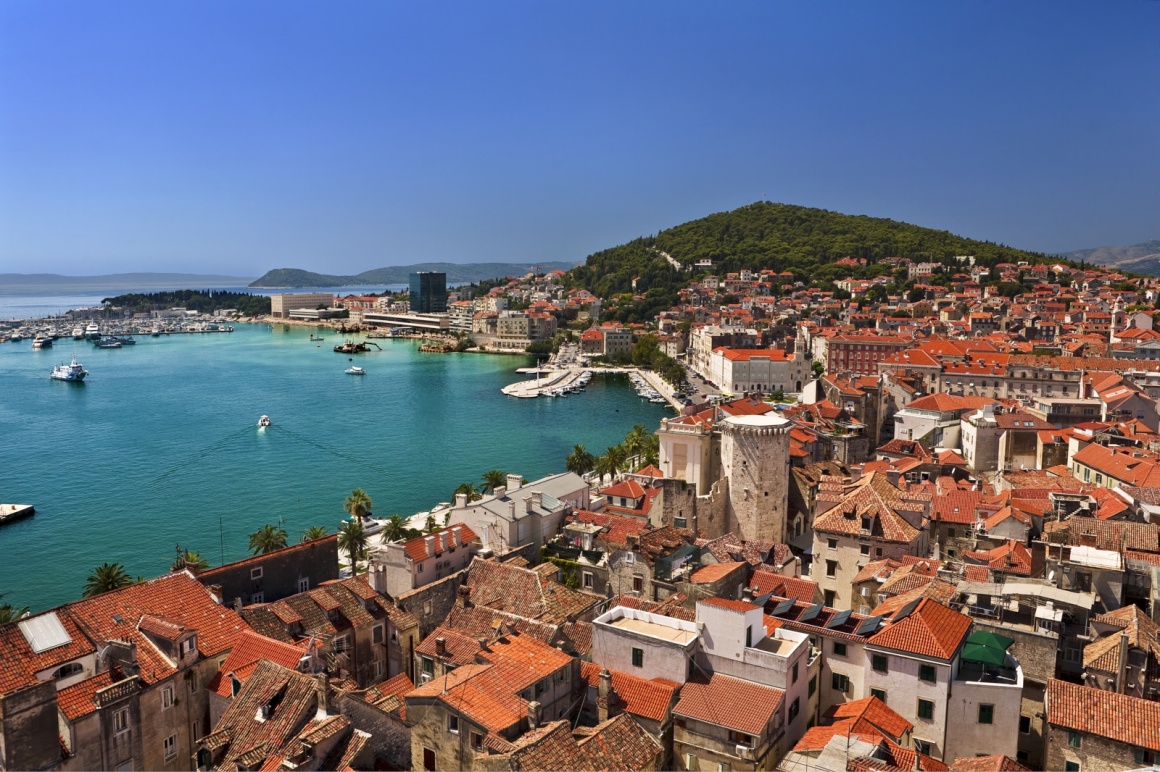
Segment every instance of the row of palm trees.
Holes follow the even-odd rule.
[[[607,448],[605,455],[595,456],[589,452],[583,444],[576,444],[565,462],[567,470],[580,475],[595,473],[602,479],[607,476],[614,479],[620,473],[652,464],[659,464],[659,437],[654,433],[649,432],[645,426],[637,424],[627,434],[623,443]]]

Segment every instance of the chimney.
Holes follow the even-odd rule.
[[[504,486],[499,486],[493,489],[493,494],[496,499],[501,499],[505,497],[507,493],[507,488]]]
[[[1116,688],[1116,692],[1122,694],[1126,694],[1126,669],[1129,644],[1129,637],[1126,630],[1120,634],[1118,666]]]
[[[329,715],[330,703],[330,698],[329,691],[330,687],[328,675],[324,672],[315,675],[315,687],[317,703],[317,711],[316,718],[323,718]]]
[[[446,655],[446,642],[444,637],[437,637],[435,641],[435,651],[438,656],[442,657]]]
[[[471,592],[471,588],[465,585],[460,585],[457,590],[456,605],[461,608],[470,608],[471,606],[470,596]]]
[[[428,557],[434,555],[436,550],[435,545],[435,535],[427,535],[425,538],[425,543],[426,553]]]
[[[614,694],[611,683],[612,679],[611,674],[608,669],[604,668],[599,675],[598,691],[596,703],[597,705],[597,719],[598,723],[602,723],[608,720],[610,716],[610,705]]]
[[[467,494],[463,493],[455,494],[455,508],[463,508],[467,506]]]
[[[218,584],[213,584],[208,586],[209,592],[215,603],[221,605],[223,600],[222,586]]]
[[[527,712],[528,721],[530,730],[536,729],[540,723],[541,715],[541,703],[537,701],[532,701],[528,703]]]
[[[449,539],[452,546],[459,547],[463,545],[462,538],[461,526],[457,525],[449,529],[450,535]]]
[[[523,479],[521,475],[515,474],[508,474],[506,477],[506,486],[507,490],[512,491],[519,489],[523,484]]]
[[[542,492],[536,491],[530,495],[529,499],[531,502],[533,507],[539,508],[542,507]]]
[[[529,496],[524,499],[524,506],[525,512],[529,514],[533,512],[533,506],[534,502],[531,496]]]

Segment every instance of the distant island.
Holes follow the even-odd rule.
[[[410,273],[424,271],[445,272],[449,283],[464,283],[511,276],[522,276],[534,270],[541,273],[557,270],[567,271],[577,266],[577,262],[515,263],[425,263],[381,268],[365,271],[356,275],[328,275],[295,268],[283,268],[271,270],[247,286],[254,288],[297,288],[351,286],[375,286],[391,284],[406,284]]]
[[[1107,246],[1070,252],[1064,256],[1075,261],[1083,261],[1121,270],[1155,276],[1160,276],[1160,240],[1153,240],[1129,246]]]
[[[172,273],[139,272],[85,276],[73,276],[53,274],[28,274],[8,273],[0,274],[0,288],[24,292],[61,291],[92,291],[138,289],[160,289],[166,287],[188,286],[215,287],[243,287],[253,280],[249,277]]]

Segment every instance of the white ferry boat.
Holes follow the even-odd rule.
[[[85,327],[84,334],[87,339],[97,341],[101,336],[99,327],[95,322],[91,322]]]
[[[74,356],[70,364],[61,364],[53,368],[50,374],[51,379],[73,382],[82,382],[88,373]]]
[[[345,370],[345,374],[358,375],[366,375],[366,370],[359,366],[353,366]]]

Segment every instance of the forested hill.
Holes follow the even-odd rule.
[[[927,261],[942,261],[958,255],[974,255],[979,263],[987,266],[1003,262],[1057,262],[1060,258],[966,238],[950,233],[886,219],[842,214],[820,209],[766,202],[760,202],[728,212],[714,214],[594,254],[571,273],[574,282],[604,298],[632,291],[632,278],[639,277],[638,290],[669,293],[708,272],[719,275],[744,269],[790,271],[801,281],[824,283],[862,272],[869,276],[891,272],[887,267],[870,265],[856,271],[832,263],[845,256],[864,257],[872,264],[885,257],[896,256]],[[660,253],[665,252],[685,268],[706,257],[714,262],[711,269],[676,270]]]

